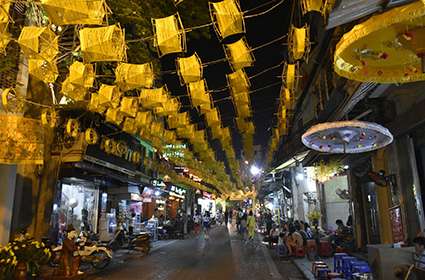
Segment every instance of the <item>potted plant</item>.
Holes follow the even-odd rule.
[[[7,273],[14,276],[9,279],[26,279],[27,275],[34,277],[38,276],[41,264],[46,264],[49,260],[51,255],[50,250],[41,242],[36,241],[27,234],[21,234],[16,238],[0,250],[0,263],[5,263],[6,265],[1,267],[1,272],[7,274]]]

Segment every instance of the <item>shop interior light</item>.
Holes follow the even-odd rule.
[[[304,179],[304,174],[300,173],[297,173],[296,175],[296,179],[299,181]]]
[[[252,165],[250,169],[251,174],[254,176],[255,176],[259,175],[262,171],[260,168],[254,165]]]
[[[156,195],[154,196],[160,196],[161,194],[161,192],[157,190],[157,192],[156,190],[154,194]]]

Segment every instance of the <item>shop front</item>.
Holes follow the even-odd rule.
[[[198,212],[203,214],[208,211],[212,217],[215,217],[216,213],[216,206],[215,199],[214,195],[210,193],[205,191],[201,191],[197,200],[197,208]]]

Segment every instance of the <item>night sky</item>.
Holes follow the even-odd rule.
[[[247,44],[252,48],[262,45],[286,34],[288,30],[288,24],[290,20],[291,1],[286,1],[265,15],[245,19],[246,29]],[[277,109],[277,99],[279,95],[281,83],[271,87],[251,94],[251,102],[253,114],[253,120],[256,128],[254,141],[254,145],[262,145],[262,153],[265,153],[271,133],[269,128],[277,123],[274,117]],[[286,38],[273,44],[254,51],[255,63],[253,67],[245,68],[246,74],[250,77],[283,61],[287,57]],[[215,34],[213,27],[209,27],[211,34],[211,40],[192,39],[188,36],[186,57],[192,55],[195,50],[201,58],[202,63],[224,58],[225,56],[222,44]],[[206,128],[203,117],[194,109],[190,107],[190,101],[187,95],[185,87],[180,86],[178,75],[173,75],[164,75],[163,79],[174,96],[178,96],[183,106],[181,111],[190,111],[193,122],[198,123],[198,129]],[[214,64],[204,68],[204,75],[210,90],[221,89],[227,86],[226,75],[232,72],[228,62]],[[242,146],[241,140],[234,121],[235,110],[230,99],[214,103],[219,108],[223,126],[229,126],[233,128],[233,141],[236,154],[239,158]],[[277,68],[251,79],[251,91],[275,83],[279,83],[283,65]],[[264,0],[242,0],[241,5],[243,11],[249,10],[269,2]],[[171,55],[161,59],[162,69],[167,70],[175,69],[175,56]],[[211,93],[215,101],[229,96],[229,90]],[[279,0],[251,12],[247,15],[254,14],[269,9]],[[220,151],[217,141],[209,141],[218,153],[218,159],[223,160],[223,155]],[[226,39],[225,43],[230,43],[237,40],[242,36],[237,36]]]

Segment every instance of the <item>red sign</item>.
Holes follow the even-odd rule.
[[[405,240],[403,225],[401,210],[400,206],[396,206],[389,209],[392,229],[393,242],[396,243],[401,242]]]

